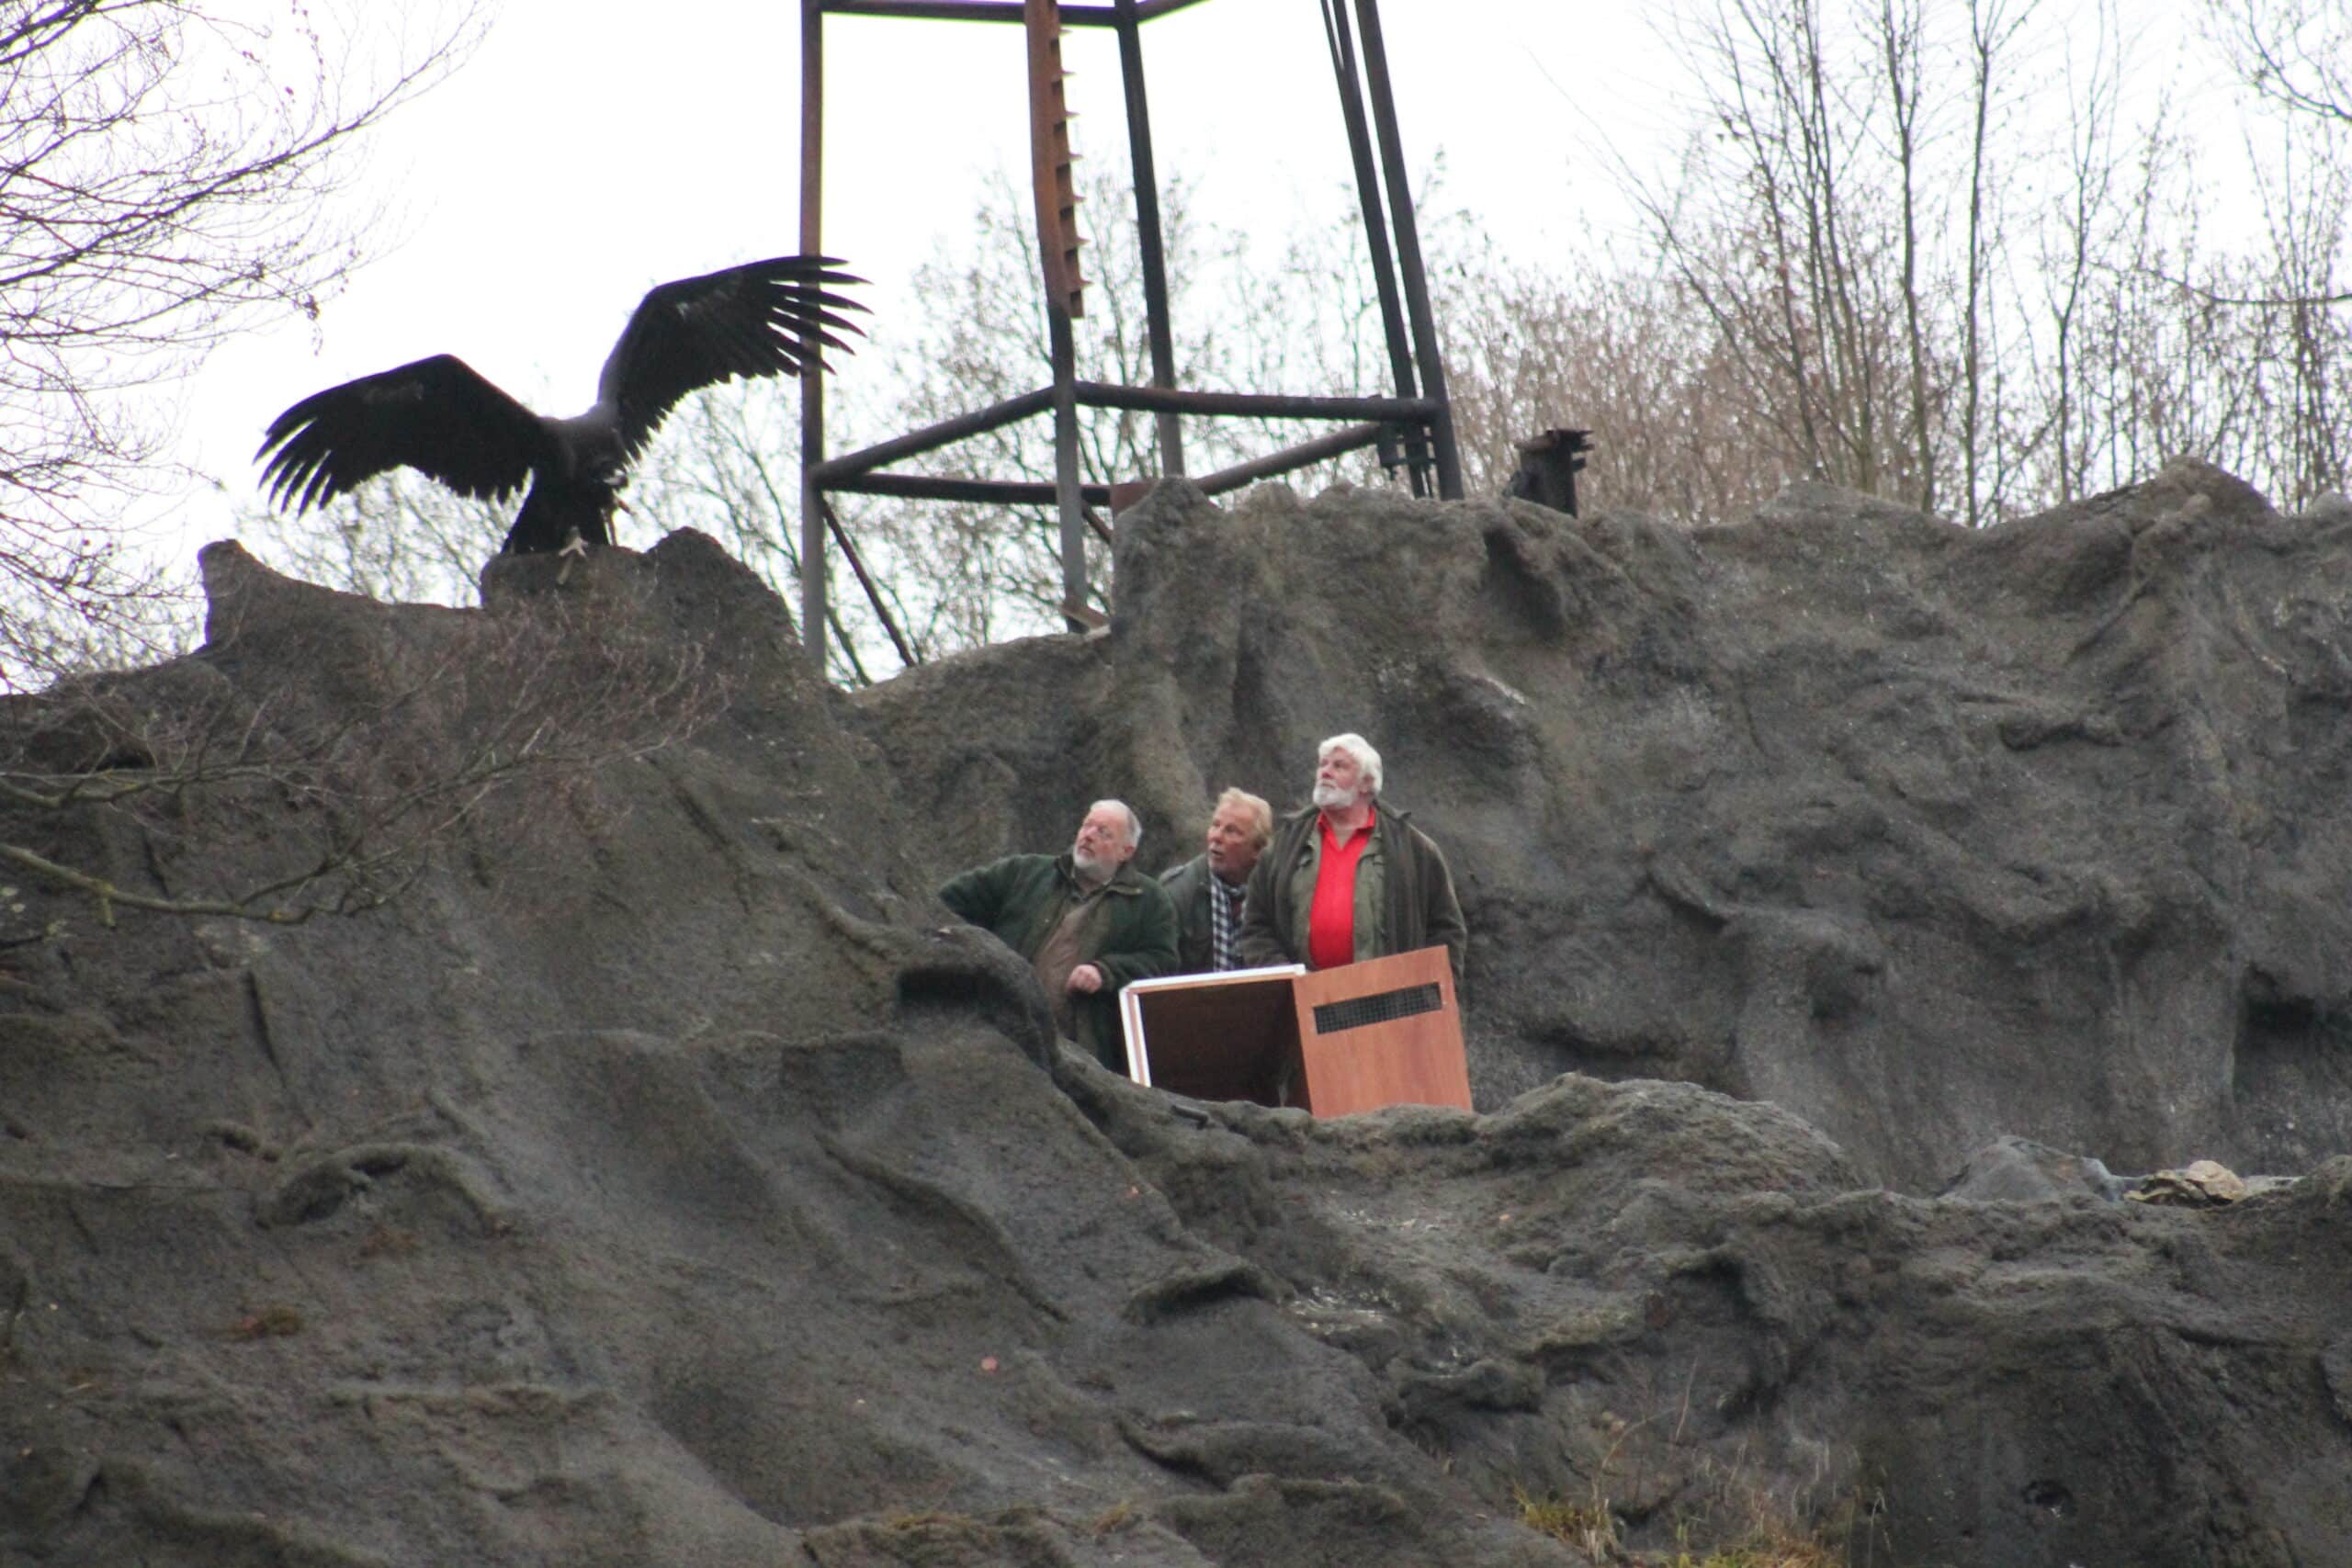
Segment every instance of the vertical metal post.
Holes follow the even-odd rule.
[[[1463,490],[1457,445],[1420,251],[1375,0],[1356,0],[1374,125],[1378,135],[1407,301],[1424,394],[1438,405],[1431,422],[1441,499],[1462,499]]]
[[[1155,168],[1142,58],[1136,0],[1116,0],[1116,17],[1127,118],[1153,386],[1170,389],[1175,386],[1170,308]],[[1162,475],[1184,474],[1180,415],[1164,410],[1155,415]]]
[[[827,625],[827,545],[823,497],[813,476],[824,457],[823,381],[817,364],[820,344],[812,333],[802,339],[801,403],[800,636],[813,672],[820,682],[825,675]],[[822,44],[823,0],[802,0],[801,178],[799,243],[803,254],[821,254],[822,96]]]
[[[1356,178],[1371,263],[1396,395],[1408,399],[1418,397],[1415,372],[1386,227],[1381,214],[1379,188],[1344,0],[1322,0],[1327,36],[1341,100],[1343,118]],[[1408,479],[1417,498],[1427,493],[1429,446],[1415,430],[1408,440]],[[1393,459],[1393,446],[1383,456]]]
[[[1069,315],[1061,299],[1049,294],[1047,303],[1053,388],[1054,446],[1066,622],[1073,632],[1087,629],[1075,612],[1085,608],[1086,574],[1085,540],[1075,394],[1074,334]]]

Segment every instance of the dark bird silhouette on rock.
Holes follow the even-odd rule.
[[[1572,515],[1578,512],[1576,475],[1586,468],[1586,456],[1594,446],[1589,431],[1554,427],[1516,444],[1521,460],[1506,485],[1505,494]]]
[[[291,406],[272,423],[257,456],[271,502],[300,515],[396,467],[413,467],[469,498],[505,500],[528,481],[529,490],[503,545],[507,553],[575,552],[611,543],[611,521],[629,470],[672,408],[688,393],[726,380],[798,373],[808,340],[848,352],[837,332],[859,332],[841,312],[865,309],[832,289],[865,281],[841,271],[836,257],[798,255],[774,258],[656,286],[640,301],[600,372],[595,402],[581,415],[556,419],[534,413],[453,355],[442,354],[321,391]]]

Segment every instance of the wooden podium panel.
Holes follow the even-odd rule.
[[[1282,1085],[1298,1057],[1293,980],[1306,973],[1303,966],[1295,964],[1133,982],[1122,990],[1120,1000],[1131,1079],[1205,1100],[1247,1100],[1268,1105],[1281,1104]]]
[[[1304,1093],[1295,1098],[1316,1116],[1332,1116],[1406,1102],[1472,1109],[1464,1051],[1447,951],[1440,946],[1298,976],[1293,987]]]
[[[1402,1102],[1472,1107],[1448,955],[1439,947],[1311,974],[1295,965],[1140,981],[1123,988],[1120,999],[1131,1078],[1196,1098],[1299,1106],[1317,1115],[1339,1115]]]

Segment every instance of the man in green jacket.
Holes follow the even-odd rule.
[[[1141,824],[1131,808],[1115,799],[1091,805],[1068,853],[1012,855],[957,875],[939,890],[939,900],[960,918],[987,929],[1031,963],[1053,1007],[1057,1026],[1114,1073],[1127,1071],[1116,993],[1129,981],[1171,973],[1177,964],[1176,917],[1172,904],[1159,884],[1137,874],[1130,863],[1141,837]]]
[[[1447,865],[1440,849],[1402,813],[1377,801],[1384,782],[1380,756],[1361,736],[1343,733],[1320,745],[1312,806],[1283,821],[1249,883],[1242,931],[1242,959],[1250,965],[1303,963],[1312,970],[1442,944],[1447,949],[1456,986],[1461,982],[1467,932]]]
[[[1242,968],[1239,942],[1245,893],[1250,874],[1272,837],[1273,823],[1271,807],[1263,798],[1237,788],[1227,788],[1218,798],[1206,832],[1204,853],[1163,874],[1160,880],[1174,904],[1178,924],[1179,974],[1199,974]]]

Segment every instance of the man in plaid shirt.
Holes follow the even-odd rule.
[[[1161,880],[1177,909],[1179,973],[1202,973],[1242,968],[1239,947],[1245,886],[1272,832],[1272,815],[1267,800],[1231,787],[1219,797],[1206,833],[1204,853],[1162,874]]]

